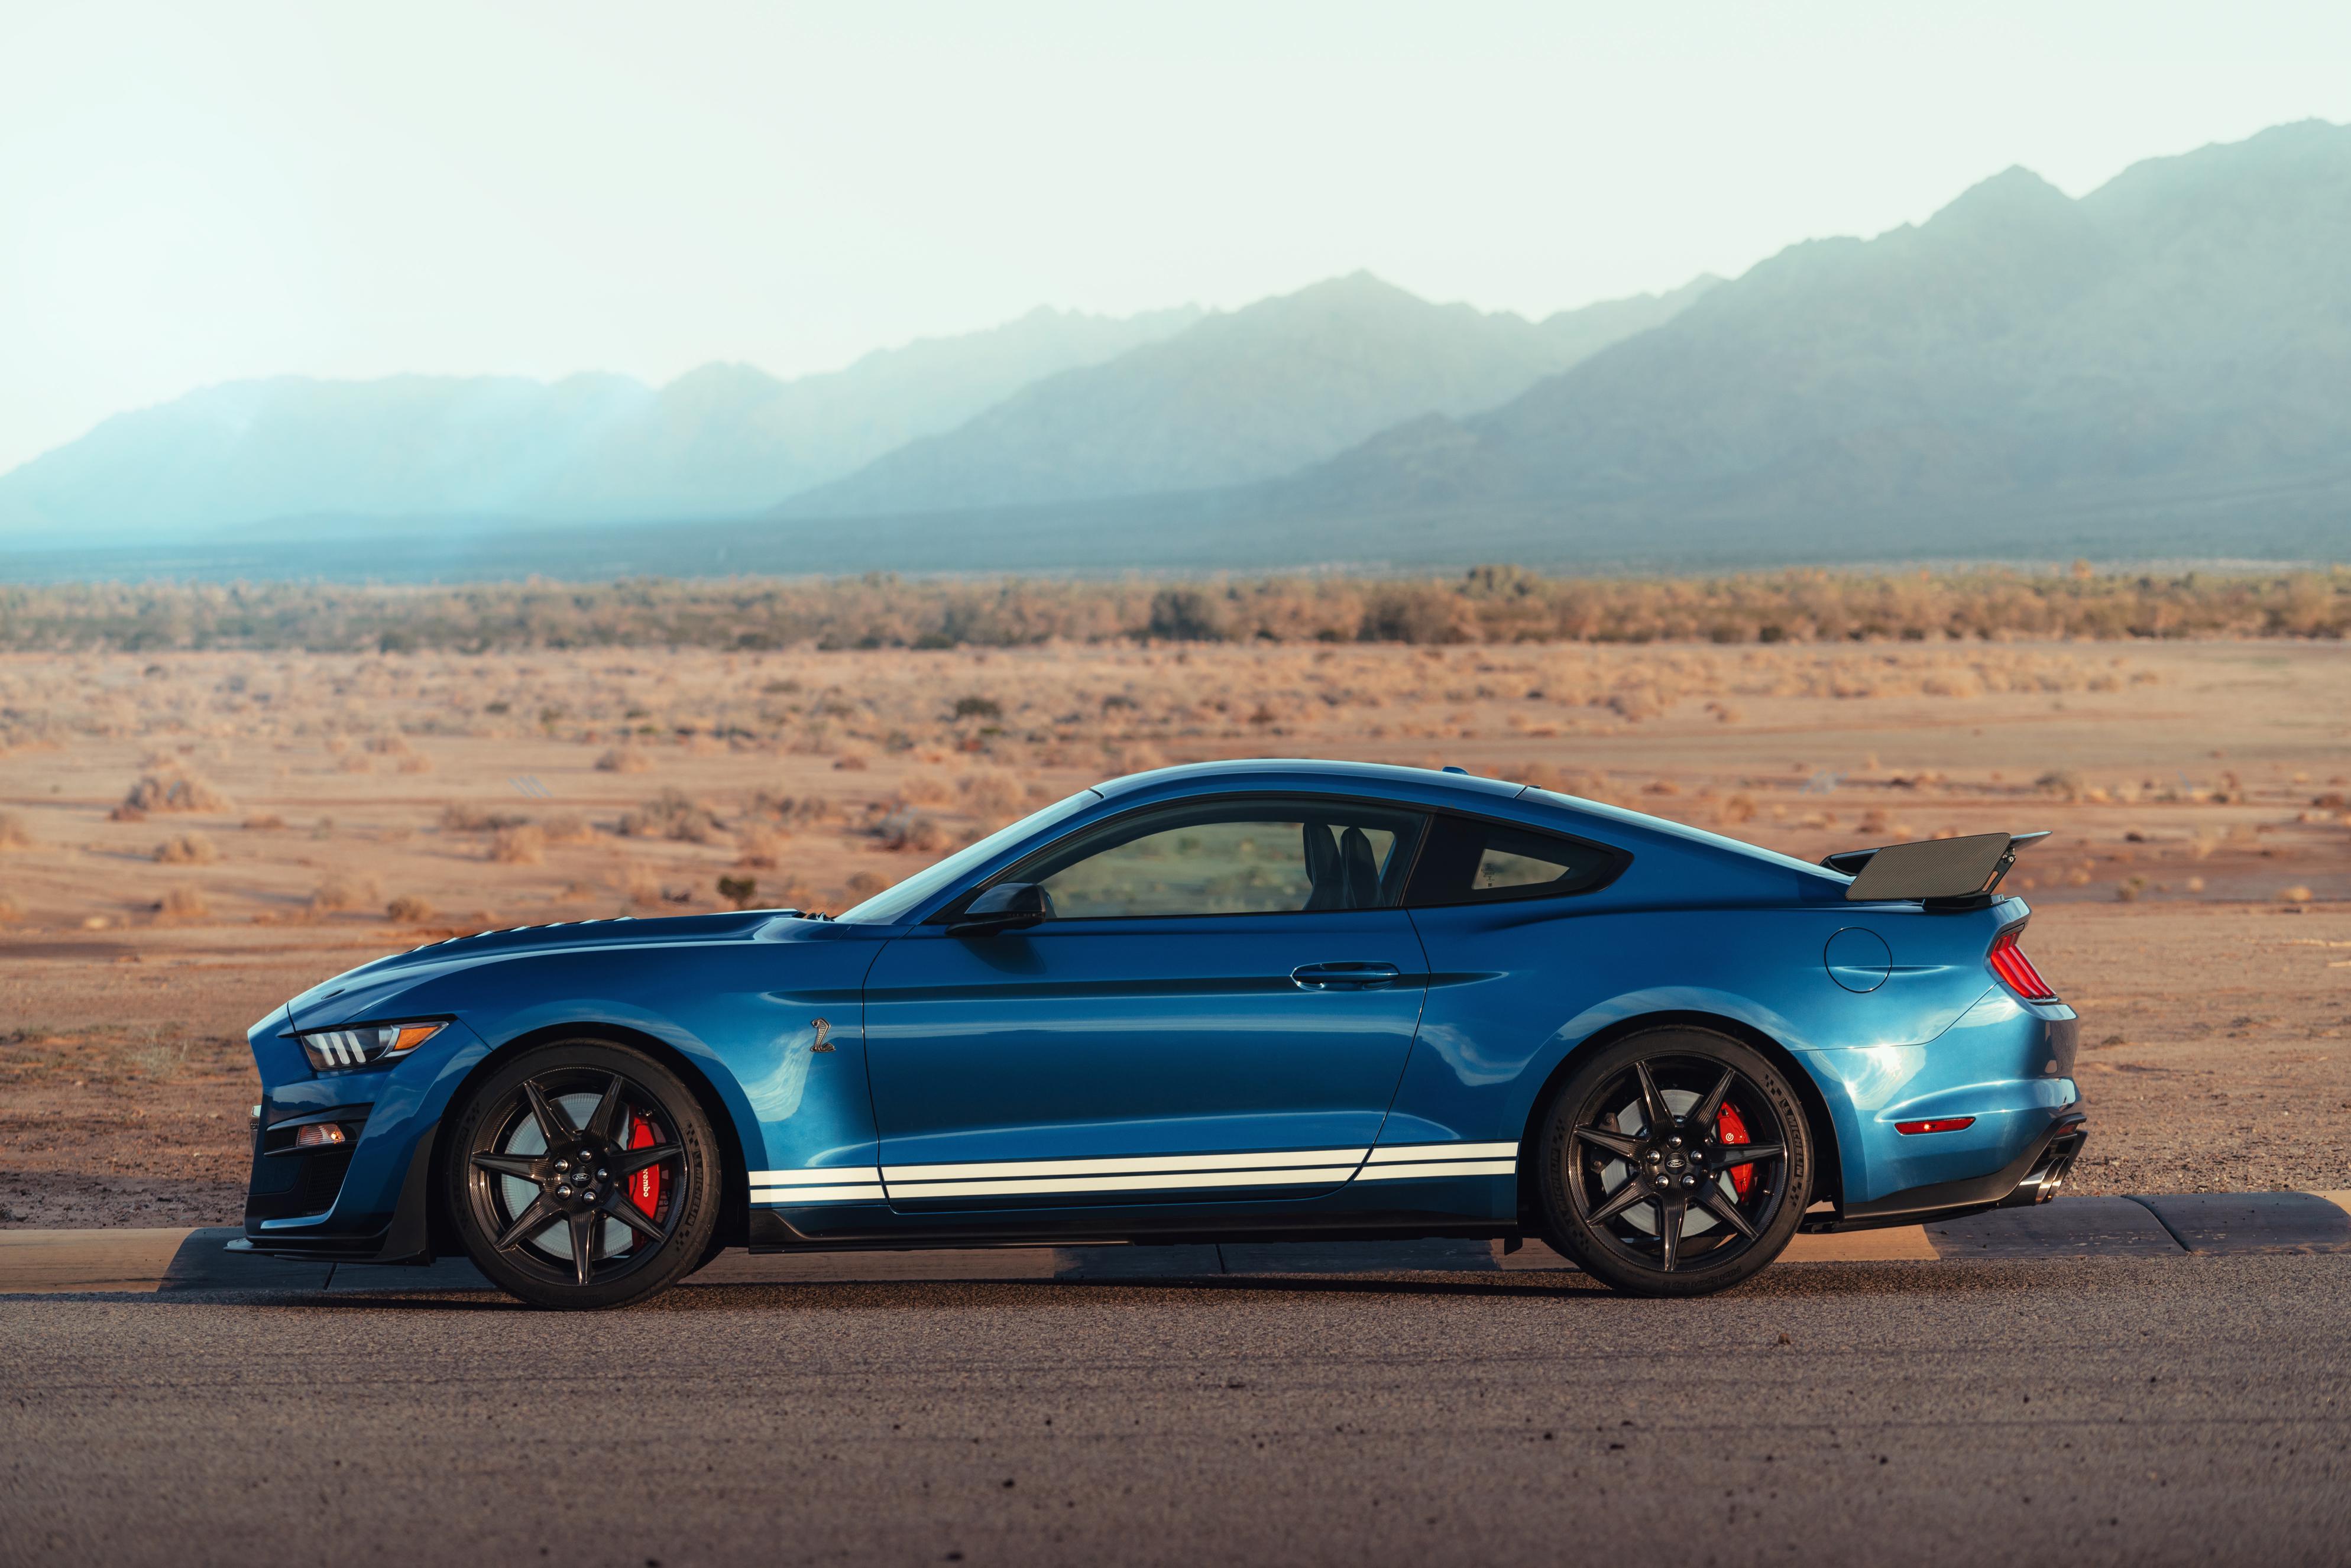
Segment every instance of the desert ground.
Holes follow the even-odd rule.
[[[1014,650],[0,653],[0,1225],[233,1224],[240,1212],[253,1078],[242,1031],[287,994],[384,952],[481,927],[621,914],[649,917],[741,904],[840,909],[993,827],[1102,778],[1176,762],[1239,756],[1328,756],[1466,768],[1635,807],[1814,859],[1834,849],[1952,832],[2053,828],[2010,879],[2038,910],[2026,947],[2085,1021],[2081,1077],[2095,1131],[2077,1186],[2091,1193],[2351,1186],[2351,665],[2339,641],[2235,641],[1791,644],[1050,643]]]

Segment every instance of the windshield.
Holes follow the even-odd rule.
[[[1051,826],[1102,798],[1089,788],[1013,823],[923,870],[839,915],[840,922],[896,925],[907,919],[915,910],[1009,847]]]

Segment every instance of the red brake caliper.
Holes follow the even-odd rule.
[[[1718,1132],[1720,1142],[1725,1145],[1744,1145],[1752,1141],[1741,1116],[1733,1105],[1726,1103],[1719,1109]],[[1755,1174],[1753,1165],[1740,1165],[1731,1168],[1729,1173],[1737,1197],[1743,1198],[1750,1194]]]
[[[646,1167],[629,1177],[631,1200],[649,1218],[656,1214],[661,1197],[663,1177],[659,1166]],[[632,1113],[628,1147],[634,1149],[652,1146],[655,1141],[653,1130],[643,1117]]]

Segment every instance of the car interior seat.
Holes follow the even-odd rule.
[[[1302,825],[1305,862],[1311,887],[1303,908],[1310,911],[1346,907],[1346,886],[1341,848],[1327,822],[1309,821]]]
[[[1344,893],[1340,907],[1353,909],[1375,908],[1380,899],[1379,872],[1369,838],[1360,827],[1347,827],[1339,841],[1339,858],[1342,863]]]

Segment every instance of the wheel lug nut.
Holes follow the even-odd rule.
[[[1667,1141],[1670,1147],[1679,1148],[1683,1141],[1677,1135],[1669,1137]]]

